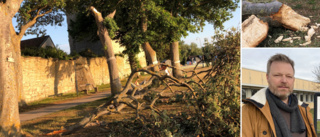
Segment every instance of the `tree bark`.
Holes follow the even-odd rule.
[[[138,66],[136,60],[135,54],[131,53],[129,53],[128,56],[130,66],[131,70],[131,72],[134,72],[135,68],[136,70]]]
[[[290,7],[275,0],[275,1],[268,3],[254,3],[248,2],[244,0],[242,3],[242,14],[243,16],[250,15],[270,16],[274,20],[275,20],[279,22],[285,27],[294,31],[300,30],[303,27],[309,24],[311,21],[310,19],[301,15],[297,13],[291,8]]]
[[[119,71],[117,65],[116,59],[113,51],[112,42],[107,30],[108,29],[104,26],[103,21],[104,20],[101,13],[96,10],[92,5],[90,9],[95,18],[96,23],[98,27],[98,35],[102,44],[104,48],[105,55],[107,59],[108,66],[109,72],[110,81],[111,89],[112,94],[114,95],[120,92],[122,87],[121,84],[119,75]],[[113,18],[114,15],[116,11],[115,11],[109,15],[108,16],[108,17]]]
[[[144,52],[145,50],[145,55],[148,62],[149,62],[149,66],[151,64],[155,65],[158,64],[157,57],[156,58],[156,53],[150,45],[149,42],[144,42],[142,45]],[[148,20],[145,14],[145,10],[143,2],[141,4],[142,12],[143,10],[141,21],[141,26],[143,33],[146,33],[147,31],[147,25],[148,27],[147,22]],[[154,71],[159,71],[159,67],[157,66],[155,66],[151,69]]]
[[[171,57],[173,69],[172,67],[172,73],[174,77],[178,78],[182,77],[182,73],[179,57],[179,42],[177,41],[173,42],[171,44]]]
[[[255,47],[267,37],[269,26],[268,28],[268,24],[262,21],[254,15],[252,15],[246,20],[242,23],[242,47]]]
[[[16,41],[16,34],[12,32],[12,19],[20,7],[22,0],[9,0],[0,3],[0,18],[1,22],[0,29],[0,85],[0,136],[21,136],[20,118],[19,117],[18,103],[19,89],[21,89],[18,82],[19,78],[18,75],[21,74],[21,69],[15,64],[19,63],[20,59],[19,57],[20,45],[13,45],[12,41]]]
[[[268,3],[252,3],[245,0],[243,0],[242,3],[242,15],[249,15],[249,16],[253,14],[254,15],[268,16],[273,14],[277,13],[282,5],[282,3],[275,0],[275,1]]]

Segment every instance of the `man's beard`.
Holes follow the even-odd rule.
[[[277,88],[271,89],[270,90],[273,94],[282,100],[285,99],[287,99],[289,96],[293,91],[293,90],[289,88],[289,92],[287,92],[284,94],[280,91],[277,90],[278,86]]]

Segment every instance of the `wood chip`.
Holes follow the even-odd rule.
[[[318,29],[318,26],[312,25],[311,28],[316,29]]]
[[[315,30],[312,28],[308,30],[307,35],[306,37],[305,35],[305,40],[307,41],[311,41],[312,36],[315,34]]]
[[[290,37],[288,38],[286,38],[281,41],[289,41],[293,39]]]
[[[304,32],[308,31],[308,27],[302,27],[298,30]]]
[[[307,36],[305,36],[305,40],[307,41],[311,41],[311,37]]]
[[[300,37],[294,37],[291,39],[295,40],[296,39],[300,40],[302,38]]]
[[[306,42],[302,44],[299,45],[301,46],[305,46],[311,44],[311,41],[307,41],[309,42]]]
[[[311,37],[315,34],[315,32],[314,28],[310,28],[312,29],[309,29],[307,35]]]
[[[317,36],[317,38],[320,38],[320,36]]]
[[[273,42],[278,43],[283,39],[283,36],[280,36]]]

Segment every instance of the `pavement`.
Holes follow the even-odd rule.
[[[79,105],[101,99],[111,95],[111,92],[109,91],[105,91],[103,92],[99,92],[95,94],[90,95],[79,99],[76,99],[68,101],[50,106],[34,110],[26,112],[20,113],[20,121],[23,122],[29,120],[30,120],[44,116],[48,114],[66,109]]]

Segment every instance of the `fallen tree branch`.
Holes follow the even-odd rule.
[[[190,81],[184,82],[183,81],[171,76],[157,72],[151,71],[151,69],[157,65],[150,65],[146,67],[134,70],[130,75],[127,81],[125,86],[122,91],[115,95],[111,97],[104,103],[92,111],[78,123],[69,127],[64,128],[62,135],[67,135],[72,133],[82,128],[86,127],[86,125],[95,120],[101,116],[106,114],[119,113],[124,107],[128,106],[136,110],[136,115],[139,119],[139,111],[147,109],[153,110],[160,115],[160,110],[154,107],[155,102],[159,99],[164,98],[169,98],[173,96],[165,96],[161,95],[168,87],[174,96],[175,90],[170,86],[186,87],[188,91],[192,92],[192,96],[196,97],[196,94],[190,83],[194,83],[198,85],[202,89],[204,90],[204,88],[201,84],[194,81]],[[153,80],[158,79],[164,83],[166,87],[158,92],[156,97],[153,98],[150,104],[148,104],[145,102],[139,102],[139,99],[143,99],[147,94],[156,90],[148,89],[147,87],[151,86]],[[132,89],[130,88],[133,80],[135,78],[135,74],[140,72],[145,72],[151,75],[151,78],[142,84],[141,85],[137,85]],[[192,71],[184,72],[188,73],[192,72],[192,76],[181,79],[188,79],[196,77],[204,83],[203,79],[201,79],[198,75],[205,72],[209,73],[213,70],[202,71],[197,73],[195,69]],[[169,81],[169,83],[166,82],[167,78]],[[167,65],[165,64],[157,64],[160,65]],[[172,66],[168,66],[169,67],[173,68]]]

